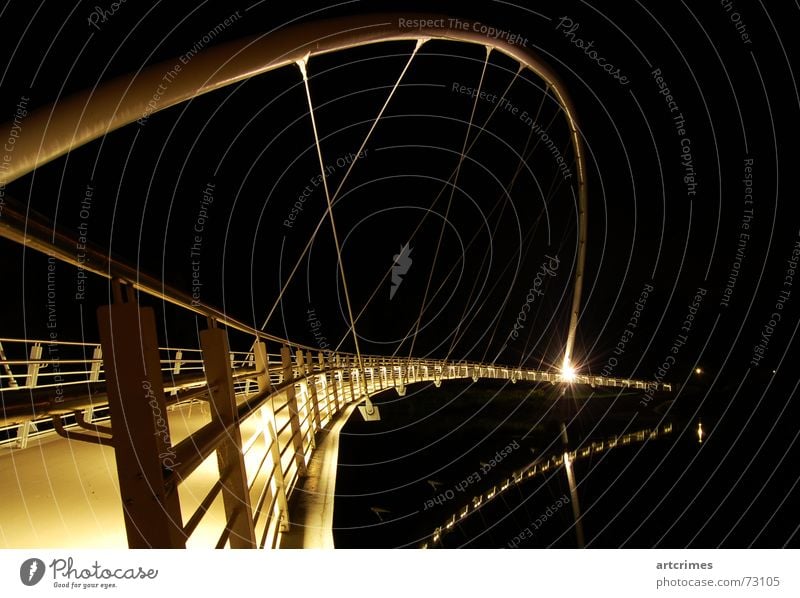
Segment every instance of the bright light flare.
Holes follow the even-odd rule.
[[[701,443],[703,442],[704,433],[701,422],[698,422],[697,433],[698,438],[698,442]]]
[[[575,381],[576,377],[576,373],[575,368],[570,365],[570,364],[565,362],[561,369],[561,378],[563,382],[567,383],[571,383]]]

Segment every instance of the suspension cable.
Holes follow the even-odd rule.
[[[388,106],[417,53],[428,38],[419,38],[405,66],[393,86],[382,107],[373,122],[359,149],[338,186],[331,200],[333,204],[340,195],[341,190],[378,123]],[[322,225],[325,221],[327,215],[323,214],[319,221],[281,289],[260,330],[264,330],[281,301],[288,287],[302,263],[303,259],[310,249]],[[325,179],[323,172],[323,180]]]
[[[424,313],[431,284],[438,260],[442,241],[452,205],[459,176],[464,161],[468,143],[479,98],[481,93],[492,48],[487,45],[486,55],[468,123],[454,176],[453,182],[450,188],[450,194],[440,230],[433,262],[429,274],[420,308],[420,312],[415,325],[415,330],[411,340],[408,359],[411,359],[416,340]]]
[[[469,306],[477,288],[481,272],[488,258],[488,253],[484,253],[481,263],[477,271],[469,296],[465,302],[464,309],[454,332],[450,347],[445,357],[445,364],[449,359],[463,335],[459,336],[463,322],[467,317]],[[529,148],[534,132],[533,128],[531,127],[515,171],[505,192],[509,199],[517,180],[533,150],[529,154]],[[495,233],[499,226],[506,209],[507,202],[499,202],[492,207],[492,212],[496,209],[497,205],[501,205],[500,211],[495,226]],[[545,88],[545,92],[540,103],[534,120],[538,121],[545,102],[549,94],[549,88]],[[471,246],[477,236],[476,234],[467,246],[467,250]],[[455,264],[451,269],[451,273],[455,267]]]
[[[477,142],[479,137],[495,114],[505,98],[513,84],[519,76],[524,67],[521,63],[517,70],[505,89],[500,99],[494,106],[491,112],[477,132],[465,154],[468,154]],[[392,271],[391,265],[386,271],[382,279],[378,282],[369,298],[356,317],[357,322],[366,310],[381,288],[388,279]],[[455,168],[431,204],[431,208],[436,205],[447,187],[453,179],[455,172]],[[427,210],[423,215],[412,234],[411,237],[417,234],[426,220],[429,212]],[[399,351],[405,339],[404,338],[393,353],[391,357],[395,357]],[[342,341],[337,345],[336,350],[341,346]]]
[[[297,62],[302,75],[308,103],[309,111],[322,178],[323,186],[327,204],[327,210],[330,222],[332,234],[337,255],[338,268],[343,288],[348,315],[351,323],[352,334],[357,357],[360,382],[364,389],[365,395],[367,390],[363,362],[356,330],[353,324],[353,317],[349,293],[338,235],[333,214],[333,208],[327,182],[324,162],[321,150],[313,105],[310,92],[307,73],[307,66],[308,56]]]

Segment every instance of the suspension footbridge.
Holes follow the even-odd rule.
[[[436,15],[403,16],[379,15],[293,26],[269,36],[226,43],[199,53],[157,98],[152,95],[171,61],[113,81],[30,114],[3,175],[5,185],[112,131],[209,92],[276,69],[295,67],[303,82],[327,207],[313,234],[327,224],[332,232],[354,351],[325,350],[270,334],[94,248],[77,257],[75,236],[27,212],[25,206],[4,198],[0,237],[109,282],[109,302],[97,306],[98,339],[0,337],[2,412],[0,416],[3,519],[0,537],[7,546],[79,546],[278,548],[332,546],[332,516],[338,430],[356,408],[365,420],[381,418],[374,395],[391,390],[403,396],[410,385],[484,379],[563,386],[576,384],[648,391],[671,391],[669,384],[583,374],[574,359],[586,254],[587,210],[586,171],[580,134],[568,94],[553,72],[540,59],[509,37],[489,37],[477,27],[444,28]],[[546,370],[502,363],[425,357],[408,356],[364,354],[359,348],[358,313],[352,307],[333,205],[412,62],[430,39],[478,46],[501,53],[541,79],[562,109],[576,165],[577,245],[568,327],[558,365]],[[408,42],[410,56],[336,190],[328,187],[309,77],[316,56],[384,42]],[[157,307],[166,305],[206,322],[196,345],[169,346],[159,336]],[[466,136],[454,178],[470,147]]]

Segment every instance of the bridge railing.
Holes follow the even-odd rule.
[[[288,511],[290,499],[307,469],[319,431],[330,423],[346,406],[366,396],[392,387],[404,394],[406,385],[421,382],[441,383],[445,379],[485,378],[557,383],[562,380],[557,373],[479,363],[364,356],[361,364],[353,354],[315,352],[286,343],[271,354],[263,341],[256,341],[250,351],[227,351],[223,364],[230,375],[233,411],[227,421],[221,415],[219,384],[209,378],[209,355],[214,348],[158,347],[158,355],[170,438],[178,440],[167,447],[169,462],[163,473],[165,496],[177,497],[180,545],[276,547],[291,525]],[[69,439],[113,446],[119,437],[112,417],[102,350],[99,343],[30,340],[2,338],[2,347],[4,425],[1,429],[7,444],[14,442],[23,449],[31,438],[55,432]],[[594,378],[591,383],[641,388],[641,381]],[[582,450],[596,451],[629,441],[628,436]],[[528,476],[545,471],[550,465],[543,462],[524,473]],[[241,462],[230,459],[230,441]],[[127,435],[137,435],[142,431],[125,429]],[[494,496],[491,491],[473,507]],[[472,511],[468,504],[460,518]],[[233,483],[238,476],[238,495]]]
[[[219,476],[208,481],[200,498],[184,501],[184,533],[187,539],[199,534],[203,544],[219,547],[241,544],[264,548],[277,547],[282,533],[290,530],[288,507],[291,496],[308,467],[318,432],[348,405],[368,394],[410,383],[466,377],[471,368],[422,359],[393,359],[375,356],[364,356],[362,370],[354,355],[325,355],[318,353],[315,360],[299,349],[291,357],[287,346],[280,353],[283,372],[266,387],[262,378],[259,392],[243,395],[237,405],[237,418],[234,426],[224,427],[213,420],[177,444],[174,449],[178,465],[172,474],[177,481],[175,488],[190,480],[217,450],[232,427],[238,427],[243,432],[241,447],[246,472],[247,496],[243,504],[251,506],[248,520],[252,522],[252,536],[248,538],[234,537],[236,512],[223,516],[218,504],[216,516],[209,516],[233,470],[221,470]],[[254,385],[263,374],[250,373],[244,379]]]
[[[225,365],[230,373],[235,415],[226,423],[217,416],[218,384],[208,378],[208,348],[158,347],[158,356],[169,430],[169,466],[164,471],[165,496],[176,495],[180,515],[177,519],[182,545],[276,547],[281,533],[290,530],[288,503],[307,467],[319,432],[346,406],[368,394],[413,383],[488,374],[496,369],[475,364],[455,364],[426,359],[405,359],[366,355],[360,364],[353,354],[312,352],[291,344],[280,345],[278,352],[268,352],[263,341],[256,341],[250,351],[228,351]],[[107,372],[101,343],[2,338],[2,368],[3,441],[23,449],[32,438],[55,433],[70,439],[114,447],[121,435],[136,436],[143,431],[117,425],[109,406]],[[238,474],[242,483],[239,508],[225,508],[231,482]],[[234,447],[241,455],[241,467],[223,461],[224,445],[239,434]],[[244,515],[251,534],[242,536],[240,522]],[[125,477],[124,465],[117,462],[119,477]]]
[[[287,501],[307,467],[318,431],[348,404],[382,388],[395,387],[403,395],[407,385],[428,380],[438,386],[443,379],[472,378],[564,382],[560,374],[491,364],[366,356],[361,363],[351,354],[327,353],[268,334],[209,305],[194,301],[193,297],[87,244],[85,260],[76,259],[74,234],[56,228],[7,196],[0,231],[1,236],[109,281],[113,304],[98,307],[99,343],[9,339],[0,340],[0,394],[5,438],[25,445],[30,435],[48,427],[63,437],[113,448],[128,543],[132,547],[178,547],[193,543],[238,547],[275,546],[288,523]],[[159,347],[154,308],[143,305],[145,298],[157,305],[172,305],[196,323],[207,320],[207,328],[199,331],[200,347]],[[193,409],[198,401],[209,406],[205,412]],[[232,351],[229,338],[237,338]]]

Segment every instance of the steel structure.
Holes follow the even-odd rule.
[[[451,29],[435,25],[445,18],[432,15],[377,15],[296,25],[265,36],[231,42],[203,51],[181,67],[180,77],[159,88],[163,75],[178,63],[175,59],[117,79],[30,114],[2,182],[6,184],[76,148],[128,124],[211,91],[275,69],[296,64],[303,70],[313,56],[381,42],[412,41],[417,49],[430,39],[476,44],[507,55],[542,79],[559,103],[568,122],[577,167],[578,243],[573,296],[562,370],[547,372],[491,364],[320,352],[256,329],[94,249],[78,264],[74,239],[29,216],[24,208],[7,200],[0,223],[0,236],[112,280],[115,302],[98,310],[99,343],[58,343],[62,350],[57,360],[42,356],[48,340],[0,339],[4,439],[24,447],[35,435],[56,433],[66,438],[113,447],[129,547],[183,547],[215,503],[224,505],[224,522],[214,544],[219,547],[276,547],[290,527],[288,504],[308,466],[317,436],[350,402],[368,401],[372,393],[395,387],[403,395],[407,384],[469,378],[483,378],[671,390],[668,385],[572,373],[572,364],[585,262],[587,222],[586,171],[580,133],[568,94],[553,72],[526,48],[485,35],[468,26]],[[153,310],[137,303],[137,292],[167,302],[208,319],[199,347],[159,347]],[[178,489],[216,455],[216,479],[191,509],[183,504]],[[171,413],[198,403],[210,405],[207,421],[186,430],[183,440],[173,441]],[[250,351],[230,351],[227,332],[235,330],[252,338]]]
[[[133,75],[121,77],[34,112],[25,121],[25,133],[16,143],[13,159],[4,173],[6,184],[70,151],[119,128],[206,93],[279,68],[297,64],[304,68],[311,57],[371,44],[395,41],[413,41],[416,45],[435,39],[475,44],[505,54],[542,79],[560,104],[568,123],[577,169],[578,221],[578,241],[573,294],[563,367],[566,371],[573,366],[573,352],[580,309],[586,252],[588,200],[584,151],[575,111],[567,91],[554,72],[537,56],[525,48],[501,38],[487,37],[474,22],[465,21],[455,29],[434,24],[450,22],[448,17],[428,14],[404,15],[369,15],[294,25],[268,35],[226,43],[201,52],[185,65],[177,58],[141,70]],[[162,84],[164,74],[175,70],[177,64],[181,74],[166,86]],[[3,228],[2,235],[20,241],[20,237]]]

